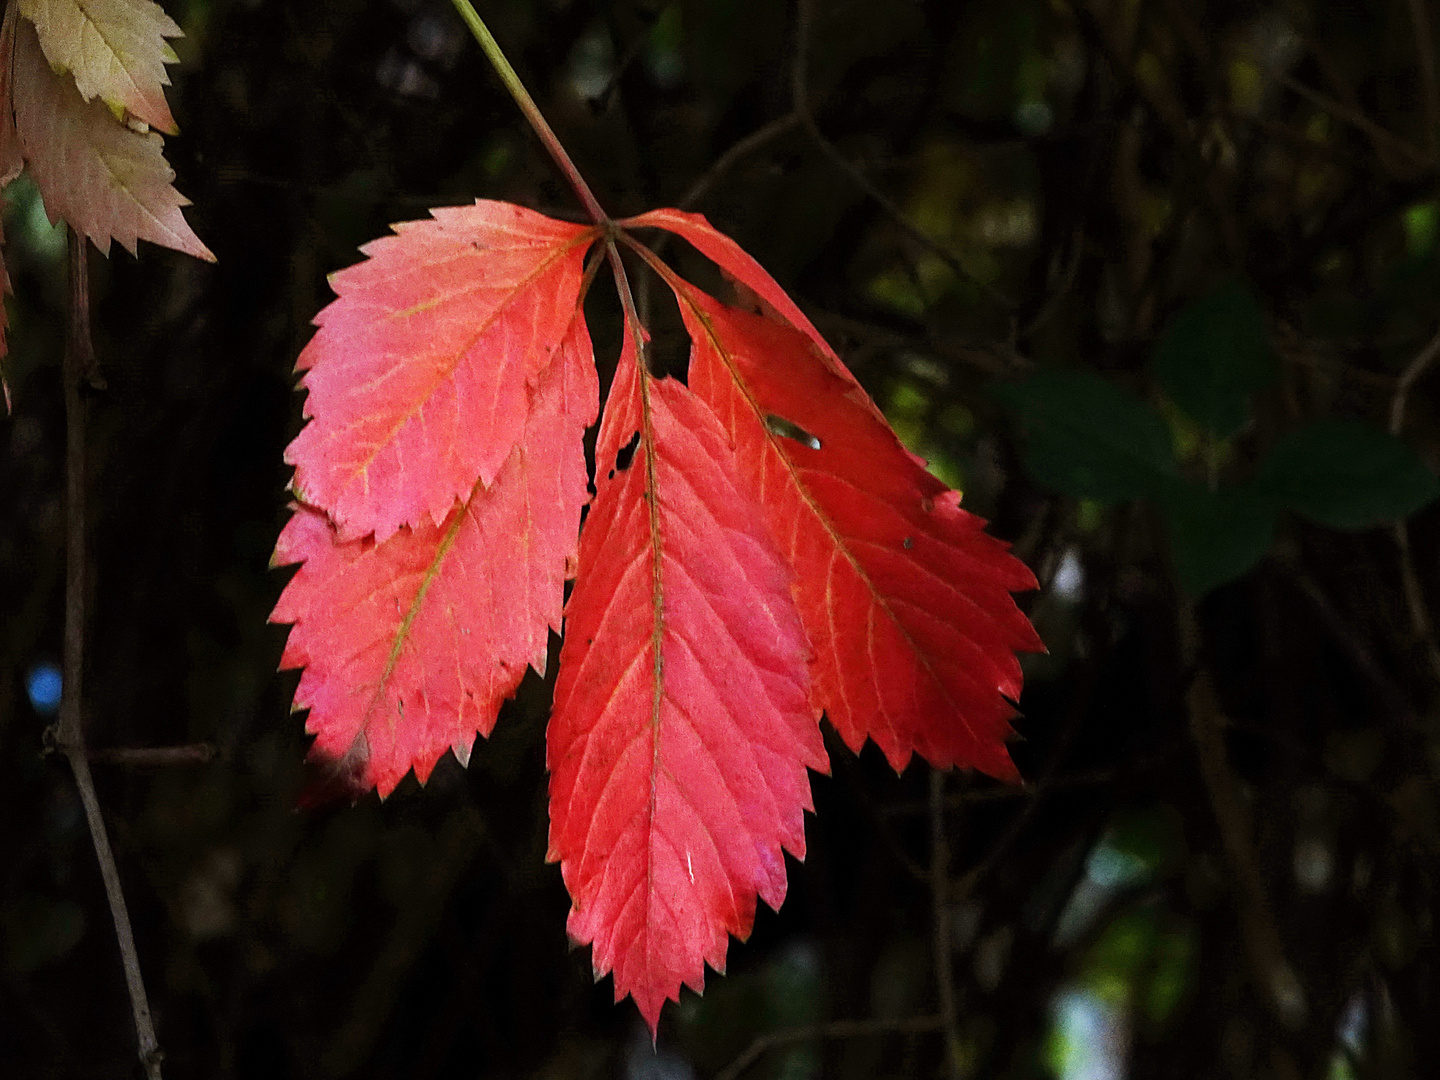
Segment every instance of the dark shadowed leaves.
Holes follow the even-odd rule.
[[[1273,536],[1277,512],[1273,504],[1248,488],[1226,489],[1214,493],[1198,485],[1185,485],[1161,499],[1176,574],[1184,590],[1197,597],[1248,572],[1266,554]]]
[[[992,392],[1013,413],[1025,438],[1024,466],[1038,482],[1066,494],[1110,503],[1158,494],[1170,489],[1179,480],[1170,437],[1162,418],[1140,400],[1097,375],[1082,371],[1042,369],[1023,383],[997,385]]]
[[[1372,425],[1349,418],[1323,417],[1283,437],[1262,461],[1254,482],[1255,491],[1320,524],[1339,529],[1361,529],[1409,516],[1440,495],[1440,482],[1405,443]]]
[[[1275,364],[1268,340],[1264,313],[1250,288],[1240,279],[1231,279],[1178,312],[1169,322],[1154,353],[1153,372],[1164,392],[1189,416],[1221,439],[1237,433],[1247,421],[1251,396],[1275,378]]]

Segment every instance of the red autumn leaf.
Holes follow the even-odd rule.
[[[663,229],[683,238],[714,263],[745,301],[750,302],[763,313],[780,322],[787,323],[809,338],[833,373],[849,385],[852,398],[867,409],[882,426],[889,426],[883,414],[838,356],[794,302],[768,272],[734,240],[714,228],[703,215],[670,208],[662,208],[631,219],[624,223],[633,227],[653,227]],[[923,470],[925,461],[907,451]]]
[[[363,789],[373,786],[386,796],[412,767],[422,783],[447,748],[466,763],[476,734],[489,735],[502,701],[518,687],[527,663],[544,673],[549,629],[560,631],[564,581],[573,571],[579,515],[588,493],[582,435],[597,413],[596,377],[588,331],[572,305],[573,320],[558,355],[529,394],[529,420],[490,488],[477,483],[469,499],[438,525],[426,519],[378,543],[370,537],[342,542],[323,512],[298,507],[277,544],[275,563],[304,562],[279,601],[271,620],[294,623],[281,667],[305,667],[295,705],[310,709],[308,729],[317,736],[313,750],[323,758],[348,763],[347,774]]]
[[[374,533],[381,542],[402,526],[439,525],[477,484],[491,485],[523,431],[529,407],[528,392],[562,340],[576,308],[585,251],[597,234],[596,228],[560,222],[507,203],[479,200],[474,206],[433,209],[434,220],[396,224],[396,233],[362,248],[369,259],[332,276],[338,298],[317,317],[318,331],[299,357],[310,421],[286,452],[286,462],[297,466],[293,487],[301,501],[324,509],[346,540]]]
[[[597,978],[613,971],[617,1000],[630,994],[653,1031],[664,1003],[724,966],[729,934],[748,935],[758,898],[776,907],[785,893],[784,852],[803,857],[808,772],[828,766],[817,723],[823,709],[853,748],[873,737],[898,769],[917,751],[937,765],[964,764],[1014,779],[1004,742],[1021,684],[1015,652],[1041,646],[1009,595],[1035,580],[898,441],[877,408],[789,298],[749,256],[697,216],[658,210],[629,224],[671,228],[717,262],[768,317],[728,309],[655,264],[676,289],[694,343],[689,388],[642,369],[632,315],[597,445],[597,494],[580,539],[546,751],[551,774],[550,849],[572,898],[571,936],[590,945]],[[583,497],[578,408],[559,415],[543,404],[554,352],[581,295],[583,254],[609,227],[570,225],[500,203],[481,203],[408,225],[366,249],[371,259],[334,277],[338,295],[300,360],[312,420],[288,450],[303,508],[283,533],[276,558],[305,561],[272,617],[296,623],[284,664],[304,667],[296,705],[309,708],[318,753],[385,795],[411,767],[423,781],[446,747],[465,760],[475,731],[487,732],[525,661],[543,663],[544,627],[555,628],[560,585]],[[564,497],[529,518],[545,583],[525,577],[526,528],[498,525],[515,497],[510,463],[561,449]]]
[[[734,240],[714,228],[703,215],[670,208],[661,208],[622,222],[625,226],[661,228],[683,238],[718,266],[731,281],[749,291],[766,312],[798,329],[812,341],[836,374],[853,385],[865,403],[879,417],[880,413],[833,350],[789,296],[759,263]]]
[[[705,963],[723,972],[728,933],[745,939],[753,923],[756,895],[778,908],[787,885],[782,850],[804,855],[803,811],[811,807],[806,768],[826,769],[823,745],[806,697],[806,641],[791,600],[789,578],[760,514],[739,488],[729,443],[710,411],[681,384],[639,372],[633,343],[627,342],[610,396],[597,450],[599,491],[582,536],[577,584],[569,602],[547,754],[551,777],[550,859],[558,859],[573,902],[568,929],[576,940],[592,944],[596,978],[614,970],[616,1001],[630,993],[653,1032],[665,999],[677,999],[682,983],[702,990]],[[624,460],[628,442],[638,436],[631,461]]]
[[[814,699],[854,751],[870,736],[899,771],[916,751],[936,766],[969,765],[1000,779],[1019,780],[1005,746],[1022,680],[1015,652],[1044,649],[1009,593],[1036,587],[1032,573],[998,541],[983,532],[984,521],[959,508],[959,496],[934,478],[909,454],[852,380],[842,378],[806,334],[778,322],[728,308],[670,274],[693,345],[688,383],[715,411],[735,445],[739,467],[752,496],[763,505],[795,575],[798,606],[814,649]]]
[[[793,301],[756,260],[731,238],[715,229],[703,215],[670,208],[662,208],[622,221],[622,225],[631,228],[661,228],[683,238],[722,269],[725,273],[751,290],[780,317],[810,337],[826,356],[842,367],[827,343]]]

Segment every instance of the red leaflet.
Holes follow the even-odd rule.
[[[399,224],[395,234],[365,246],[369,259],[332,276],[338,298],[317,317],[318,330],[296,365],[305,371],[307,425],[286,452],[286,462],[297,466],[293,488],[303,502],[323,508],[346,540],[372,533],[382,542],[403,525],[440,524],[477,484],[492,484],[524,428],[528,410],[527,388],[548,365],[575,313],[585,250],[598,233],[595,228],[556,221],[510,204],[478,200],[474,206],[435,209],[434,220]]]
[[[1010,596],[1035,580],[897,440],[877,408],[791,300],[747,254],[697,216],[657,210],[627,224],[669,228],[712,257],[770,318],[744,314],[697,291],[640,248],[676,291],[693,343],[689,387],[644,371],[636,351],[644,330],[631,319],[597,446],[596,498],[573,558],[585,480],[580,436],[594,415],[595,373],[578,307],[585,250],[615,227],[569,225],[506,204],[482,202],[402,226],[367,248],[368,261],[335,275],[336,299],[300,360],[312,420],[287,451],[302,503],[278,544],[277,561],[303,561],[272,618],[295,623],[283,665],[305,667],[295,703],[309,709],[316,750],[385,795],[412,767],[422,782],[447,747],[463,761],[529,663],[542,668],[566,573],[575,569],[547,744],[551,803],[549,858],[558,861],[572,899],[571,936],[592,946],[596,977],[614,972],[616,1000],[631,994],[653,1032],[665,1001],[703,985],[706,964],[723,970],[730,935],[748,936],[758,898],[778,907],[786,891],[784,852],[803,857],[809,770],[828,767],[817,722],[823,710],[854,749],[872,737],[898,770],[917,752],[936,765],[966,764],[1010,780],[1017,775],[1004,746],[1021,681],[1015,652],[1042,647]]]
[[[279,601],[271,621],[294,622],[281,667],[305,667],[295,705],[311,710],[308,722],[317,754],[351,763],[361,786],[388,794],[412,767],[422,783],[447,748],[466,763],[476,733],[489,735],[502,701],[517,688],[527,663],[544,673],[548,630],[560,631],[564,581],[573,571],[579,515],[588,493],[582,434],[596,416],[597,388],[590,341],[582,318],[574,318],[558,359],[539,376],[523,438],[512,450],[489,490],[477,484],[471,498],[437,525],[425,519],[377,544],[371,537],[341,542],[324,514],[299,506],[278,541],[274,563],[304,562]]]
[[[661,228],[685,239],[732,278],[746,286],[781,318],[800,330],[814,342],[825,356],[848,374],[828,344],[785,292],[752,256],[747,253],[731,238],[715,229],[703,215],[662,207],[620,223],[631,228],[650,227]]]
[[[869,735],[899,771],[917,751],[935,766],[970,765],[1000,779],[1019,779],[1004,744],[1022,683],[1015,651],[1040,651],[1044,647],[1009,593],[1036,587],[1032,573],[999,542],[983,533],[984,521],[959,508],[959,498],[917,464],[854,383],[841,375],[806,335],[778,322],[730,309],[670,274],[693,345],[689,385],[713,408],[735,444],[739,467],[750,496],[763,505],[795,575],[798,606],[814,649],[814,698],[851,748],[857,751]]]
[[[677,999],[682,983],[701,990],[705,963],[723,972],[728,933],[748,937],[757,895],[776,908],[786,892],[782,849],[804,857],[803,811],[811,807],[806,768],[826,769],[822,740],[806,699],[806,641],[791,600],[789,579],[757,508],[739,491],[730,446],[714,417],[686,388],[671,380],[655,381],[637,369],[633,343],[627,343],[611,393],[597,451],[599,491],[581,540],[578,580],[569,604],[547,754],[551,777],[550,859],[558,859],[574,905],[568,927],[575,940],[592,943],[596,978],[614,970],[616,1001],[630,993],[653,1031],[665,999]],[[621,452],[637,432],[640,439],[628,463]]]
[[[657,227],[682,237],[719,267],[728,279],[753,295],[767,314],[796,328],[812,341],[835,373],[854,387],[859,397],[878,418],[880,412],[830,346],[793,301],[761,265],[732,239],[714,228],[703,215],[670,208],[661,208],[628,220],[622,224],[634,227]]]

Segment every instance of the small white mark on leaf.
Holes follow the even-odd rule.
[[[818,438],[798,425],[787,419],[768,413],[764,418],[764,423],[768,431],[775,435],[793,440],[813,450],[819,450],[822,444]]]

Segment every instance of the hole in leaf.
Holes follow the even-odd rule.
[[[791,439],[814,450],[819,450],[822,444],[818,438],[799,426],[784,418],[768,413],[764,418],[765,426],[772,434]]]
[[[615,464],[609,475],[612,479],[617,472],[622,472],[628,469],[631,464],[640,439],[640,434],[637,430],[621,450],[616,455]]]

